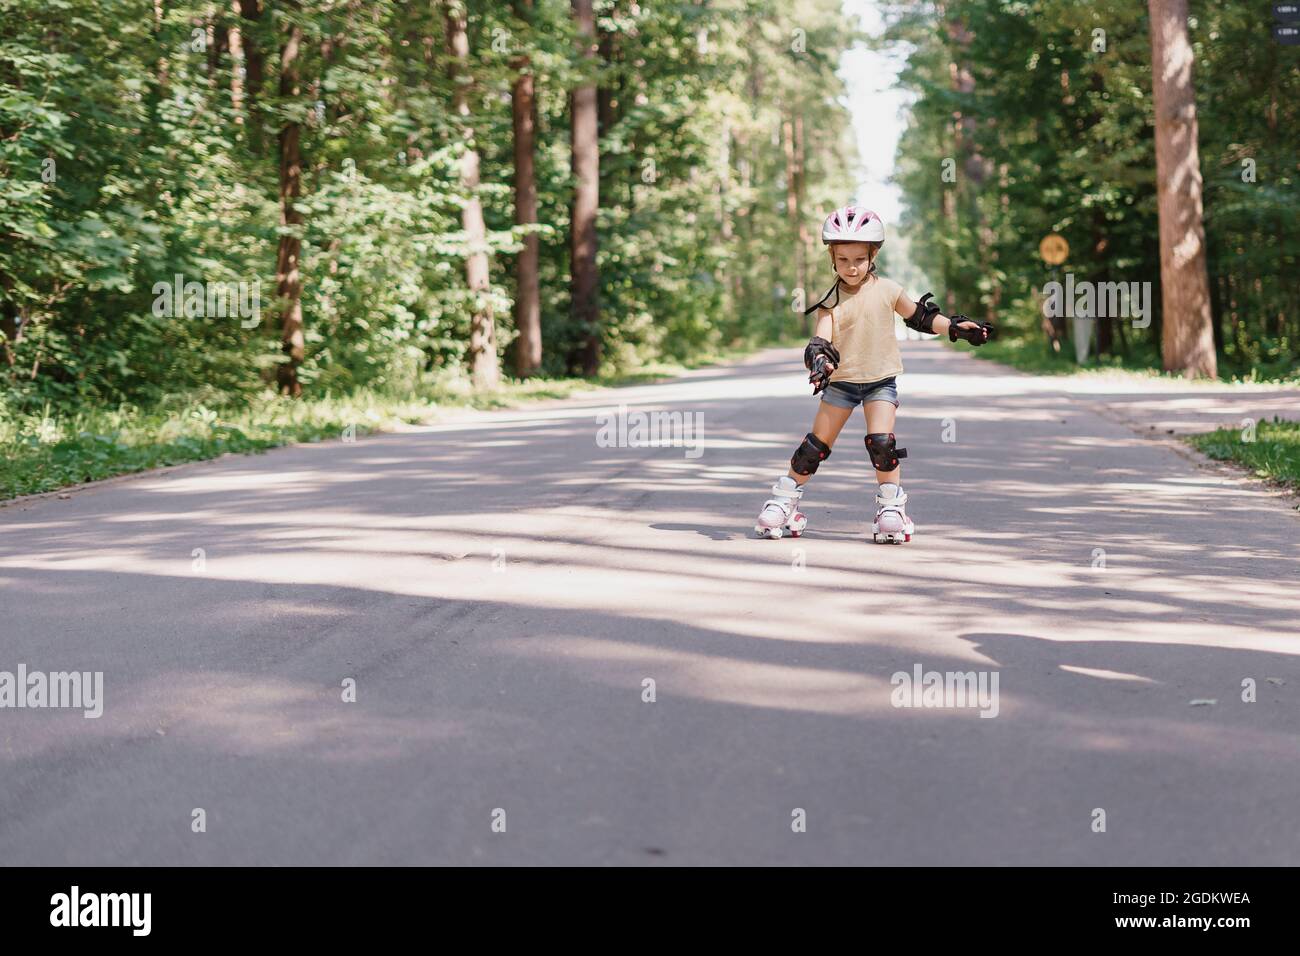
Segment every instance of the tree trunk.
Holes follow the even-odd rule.
[[[959,236],[960,223],[970,223],[963,232],[989,250],[989,245],[983,235],[985,224],[979,200],[979,194],[987,173],[986,161],[979,152],[977,123],[969,108],[977,84],[970,66],[970,47],[975,37],[963,20],[959,4],[951,19],[947,18],[950,11],[940,6],[950,53],[948,65],[950,85],[956,95],[951,124],[955,181],[948,185],[945,211],[950,214],[950,236]],[[945,315],[955,312],[958,289],[964,295],[975,294],[977,287],[976,279],[962,265],[962,257],[958,257],[957,267],[961,274],[953,275],[945,284]]]
[[[741,135],[737,142],[737,151],[741,157],[738,167],[738,172],[740,179],[740,195],[750,200],[737,210],[737,215],[741,220],[741,230],[744,235],[744,248],[755,249],[755,220],[758,214],[758,207],[752,193],[752,181],[753,163],[756,161],[754,151],[748,138]],[[736,291],[740,315],[749,315],[753,307],[753,300],[751,294],[751,283],[740,281],[739,270],[731,270]]]
[[[608,84],[597,87],[597,113],[598,137],[603,138],[609,135],[616,121],[614,103],[615,91]],[[598,31],[598,55],[601,63],[608,65],[613,63],[616,55],[615,48],[617,34],[612,31]],[[617,10],[613,10],[613,14],[617,15]]]
[[[1224,308],[1221,275],[1218,269],[1211,266],[1211,257],[1207,252],[1207,272],[1211,277],[1209,286],[1211,299],[1212,333],[1217,354],[1223,351],[1225,346],[1223,324],[1223,318]]]
[[[224,54],[228,52],[229,46],[229,30],[221,15],[214,12],[208,27],[209,41],[207,50],[209,83],[213,88],[219,88],[218,74],[222,64]]]
[[[804,137],[802,111],[796,110],[794,118],[794,146],[795,210],[798,243],[796,251],[796,268],[799,285],[809,295],[809,272],[807,264],[809,249],[811,245],[811,236],[806,219],[806,155]],[[808,326],[807,330],[810,335],[814,330],[815,314],[807,317]]]
[[[279,133],[281,235],[277,260],[277,300],[281,321],[282,350],[288,360],[277,367],[277,382],[281,393],[297,397],[302,391],[297,372],[305,356],[305,341],[303,329],[300,264],[302,215],[295,205],[301,191],[300,125],[297,121],[285,121]],[[299,57],[302,38],[302,27],[295,21],[289,22],[280,50],[279,94],[282,104],[299,96]],[[299,12],[298,0],[285,0],[291,16]]]
[[[480,184],[480,158],[470,118],[471,113],[468,100],[469,70],[469,48],[466,7],[460,0],[452,0],[444,5],[448,46],[450,55],[449,68],[453,85],[453,112],[463,127],[466,147],[460,159],[460,183],[467,196],[462,212],[462,224],[467,239],[466,277],[474,302],[471,324],[469,353],[471,380],[475,390],[496,388],[500,376],[493,315],[489,298],[489,269],[485,222],[478,193]]]
[[[1198,130],[1192,71],[1194,59],[1187,32],[1188,0],[1149,0],[1151,28],[1163,324],[1161,338],[1163,367],[1167,371],[1181,371],[1186,377],[1217,376],[1208,283],[1202,201],[1202,178],[1199,165]]]
[[[720,156],[717,195],[720,241],[721,249],[729,254],[734,245],[735,232],[731,207],[732,201],[731,173],[734,148],[734,139],[730,119],[724,117],[720,137],[722,151]],[[739,304],[740,270],[732,269],[729,273],[727,280],[731,308],[739,313]]]
[[[169,63],[167,55],[164,51],[156,60],[155,85],[158,100],[165,98],[165,91],[168,85],[169,77]],[[164,0],[153,0],[154,20],[154,37],[157,44],[160,48],[164,48],[166,42],[163,36],[163,23],[165,16],[165,7]]]
[[[801,225],[801,212],[799,198],[799,186],[798,155],[796,147],[793,116],[782,120],[782,141],[785,164],[786,194],[786,216],[792,243],[795,251],[793,280],[796,288],[801,290],[805,297],[812,295],[806,284]],[[810,331],[815,321],[815,316],[810,316],[805,319]]]
[[[592,0],[571,0],[578,36],[580,66],[584,74],[582,83],[571,95],[572,129],[572,167],[576,183],[571,220],[571,287],[572,313],[584,336],[576,352],[577,363],[583,375],[592,376],[598,371],[601,354],[596,218],[599,207],[599,157],[597,91],[594,78],[595,64],[595,26]]]
[[[243,34],[241,24],[241,9],[239,0],[231,0],[231,8],[234,15],[229,27],[228,42],[231,58],[230,90],[232,114],[237,125],[243,125],[244,119],[242,112],[243,100],[244,78],[241,74],[247,67],[243,46]]]
[[[534,225],[537,221],[537,193],[534,164],[536,121],[535,80],[528,52],[521,52],[512,65],[516,75],[512,90],[513,139],[515,180],[514,186],[515,224]],[[532,233],[523,238],[523,248],[518,256],[515,320],[518,337],[516,344],[516,372],[521,377],[529,376],[539,368],[542,357],[542,341],[540,320],[539,263],[539,235]],[[514,14],[527,25],[531,18],[533,0],[513,0]]]
[[[11,369],[16,365],[16,355],[13,347],[21,341],[24,327],[23,316],[15,302],[6,296],[0,303],[0,344],[3,348],[5,364]],[[8,294],[12,292],[14,281],[7,275],[0,275],[0,287]]]
[[[1095,282],[1110,281],[1109,259],[1106,253],[1109,241],[1105,234],[1105,223],[1104,210],[1098,205],[1093,205],[1090,217],[1092,247],[1091,256],[1100,264],[1089,277]],[[1115,317],[1108,315],[1097,317],[1097,356],[1113,354],[1113,325]]]
[[[942,311],[944,315],[952,315],[956,311],[954,289],[957,284],[950,243],[941,243],[941,277],[944,287],[944,303]],[[946,236],[955,236],[957,232],[957,183],[941,183],[940,191],[940,212]],[[941,152],[947,149],[947,143],[958,136],[953,123],[949,122],[946,126],[950,136],[940,146]],[[1055,342],[1049,332],[1049,341]]]
[[[250,147],[256,152],[261,151],[262,131],[256,111],[264,84],[265,71],[264,60],[256,27],[261,18],[260,0],[238,0],[242,18],[249,23],[249,29],[241,31],[245,65],[244,87],[248,114],[248,134]]]

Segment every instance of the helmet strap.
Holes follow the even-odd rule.
[[[820,308],[825,307],[831,310],[840,303],[839,288],[840,290],[840,280],[837,274],[834,285],[823,295],[819,301],[804,311],[804,315],[812,314]],[[835,297],[835,302],[829,306],[824,305],[833,294]]]

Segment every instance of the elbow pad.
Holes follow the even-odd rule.
[[[928,292],[918,301],[916,310],[911,317],[904,320],[906,326],[917,331],[928,334],[933,334],[933,319],[940,311],[937,305],[931,301],[933,294]]]

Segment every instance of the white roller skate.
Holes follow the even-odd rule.
[[[797,504],[803,493],[802,489],[789,475],[781,477],[772,489],[773,497],[766,501],[755,526],[755,531],[763,538],[779,539],[788,531],[792,537],[800,537],[807,523],[807,517],[797,510]]]
[[[907,516],[905,510],[907,496],[898,485],[882,486],[879,492],[887,492],[891,486],[895,494],[891,497],[881,493],[876,495],[877,512],[872,527],[873,539],[875,543],[904,543],[910,541],[914,532],[914,524]]]

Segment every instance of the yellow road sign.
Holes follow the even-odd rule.
[[[1068,256],[1069,250],[1068,242],[1061,236],[1057,234],[1049,234],[1041,240],[1039,248],[1040,254],[1046,263],[1053,266],[1059,265],[1065,261]]]

